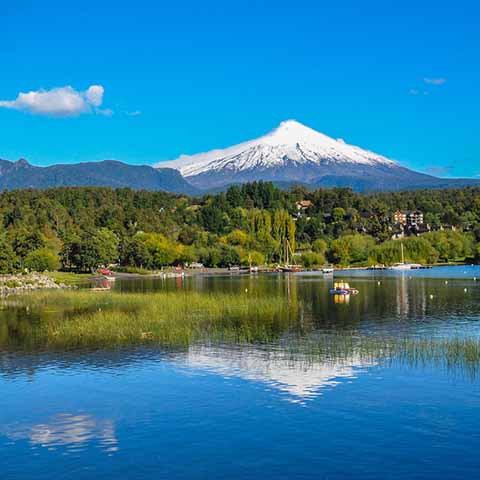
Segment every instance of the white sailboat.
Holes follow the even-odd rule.
[[[393,264],[390,268],[392,270],[397,270],[401,271],[415,269],[422,267],[422,265],[420,264],[411,263],[405,262],[404,253],[404,249],[403,242],[400,242],[401,248],[401,261],[402,262]]]

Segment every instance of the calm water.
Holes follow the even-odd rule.
[[[0,447],[1,479],[102,478],[230,479],[443,478],[478,478],[480,470],[480,377],[470,370],[427,361],[419,364],[367,360],[353,353],[343,358],[284,354],[293,338],[288,328],[275,343],[250,345],[212,345],[206,342],[178,350],[136,347],[108,350],[55,352],[18,349],[0,352]],[[305,341],[321,333],[419,338],[480,337],[480,267],[454,267],[401,274],[352,272],[337,275],[361,290],[359,295],[339,304],[327,293],[333,281],[320,275],[281,275],[217,277],[117,282],[115,288],[122,291],[146,291],[166,289],[237,292],[241,294],[283,294],[298,307],[299,320],[305,331]],[[0,324],[9,315],[22,314],[11,309],[1,313]]]

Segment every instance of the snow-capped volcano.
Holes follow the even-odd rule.
[[[288,120],[283,122],[271,132],[259,138],[236,145],[222,150],[213,150],[209,152],[190,156],[182,155],[176,160],[169,162],[163,162],[157,166],[176,168],[181,172],[184,177],[190,177],[211,171],[227,170],[237,172],[260,168],[280,167],[289,163],[318,165],[332,163],[350,163],[366,165],[382,164],[387,165],[394,164],[391,160],[376,154],[348,144],[341,140],[336,140],[312,129],[294,120]]]
[[[440,180],[433,177],[412,171],[385,157],[359,147],[346,144],[343,140],[336,140],[293,120],[283,122],[271,132],[259,138],[224,149],[211,151],[190,156],[184,155],[175,160],[156,164],[162,168],[167,167],[177,169],[192,184],[197,187],[207,189],[223,187],[229,184],[258,180],[281,182],[310,184],[318,186],[350,186],[358,190],[410,188],[411,184],[428,187],[432,180]]]

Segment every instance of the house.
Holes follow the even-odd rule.
[[[201,263],[197,262],[193,262],[188,265],[188,268],[193,269],[203,269],[204,267],[205,266]]]
[[[423,212],[417,210],[413,211],[407,210],[408,211],[397,210],[393,215],[393,220],[395,224],[411,227],[422,225],[424,224],[424,219]]]
[[[308,208],[312,207],[314,203],[309,200],[302,200],[297,202],[296,201],[297,212],[295,217],[297,219],[304,216],[304,214]],[[311,219],[307,216],[307,220]]]
[[[411,211],[410,210],[404,211],[398,210],[393,215],[393,222],[395,231],[392,238],[401,238],[407,235],[420,235],[430,231],[430,226],[424,222],[424,217],[423,212],[417,210]]]
[[[297,202],[296,203],[297,211],[304,210],[308,209],[309,207],[313,206],[313,202],[309,200],[302,200]]]

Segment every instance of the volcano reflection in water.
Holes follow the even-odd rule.
[[[297,354],[293,356],[282,350],[271,350],[255,346],[225,347],[219,347],[198,346],[191,347],[186,355],[185,361],[188,367],[192,369],[218,373],[225,377],[236,377],[255,382],[261,382],[286,395],[290,402],[301,403],[320,395],[325,388],[333,387],[339,384],[341,379],[354,379],[367,367],[371,367],[375,364],[356,355],[340,359],[325,358],[321,361]]]

